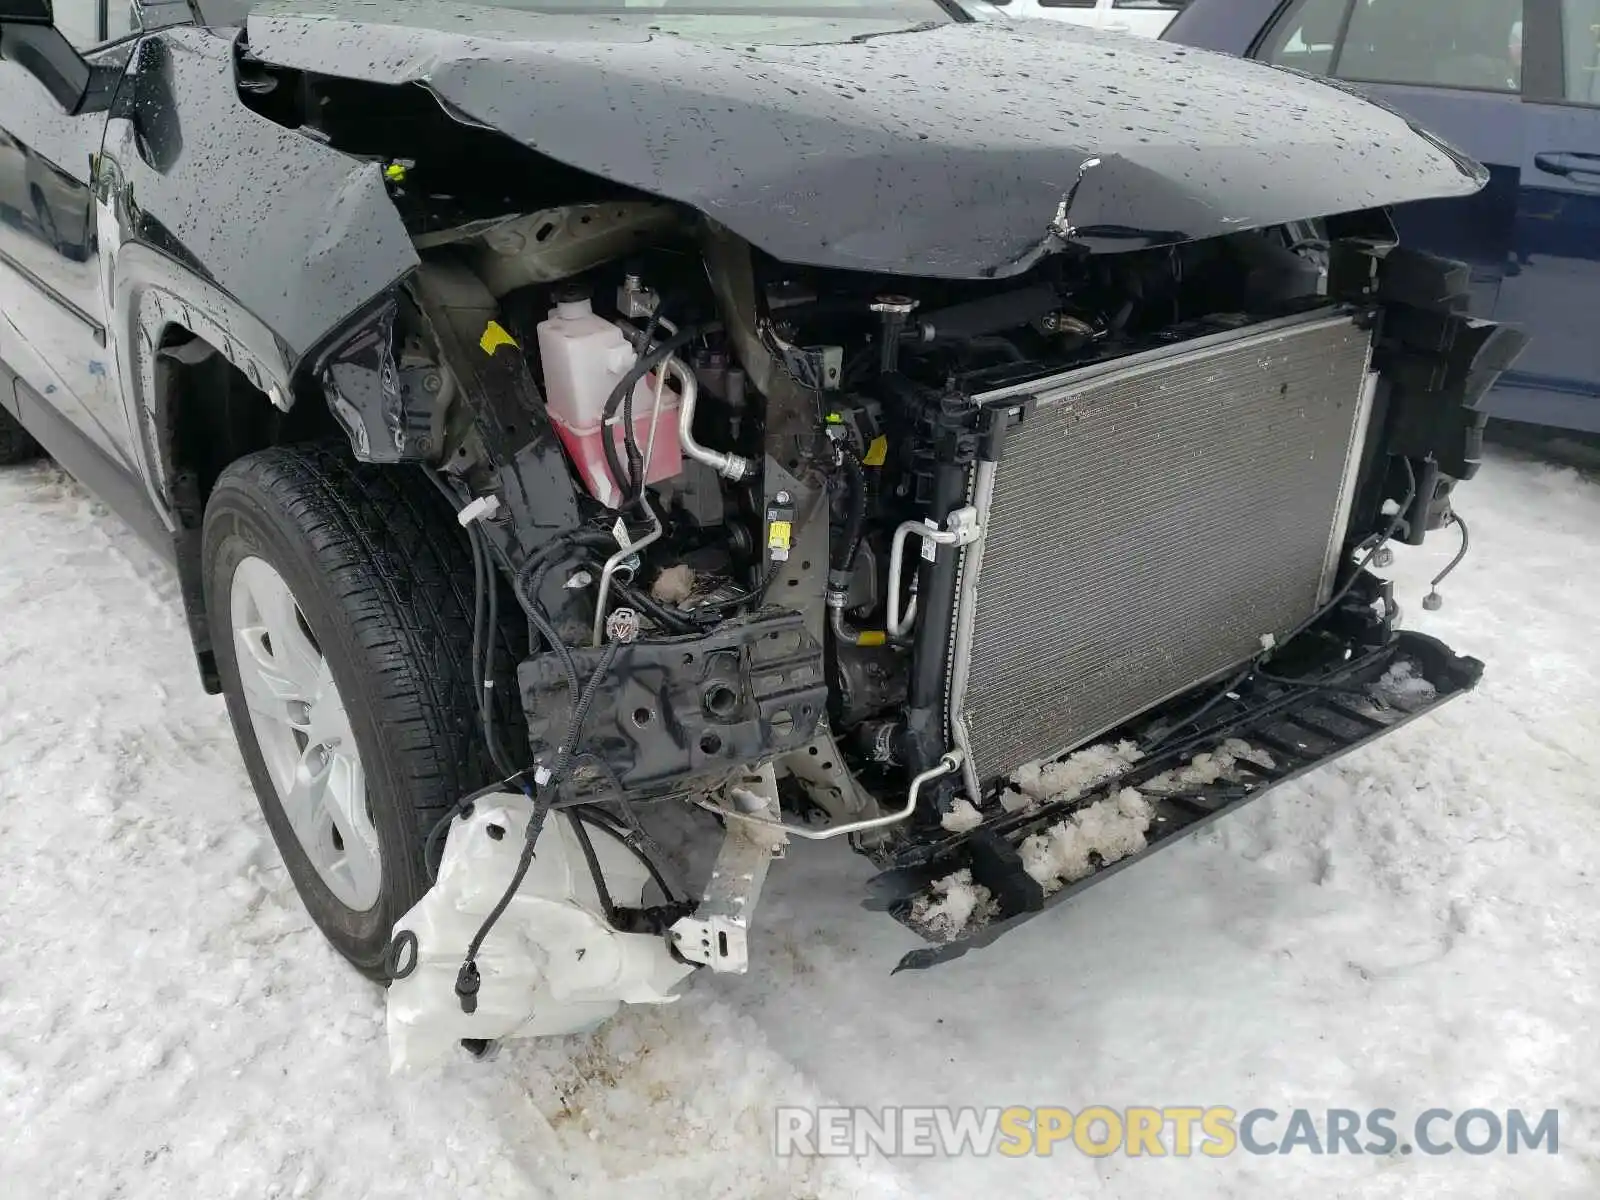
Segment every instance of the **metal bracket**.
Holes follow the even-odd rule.
[[[788,839],[781,827],[776,775],[770,762],[725,789],[730,808],[750,819],[726,821],[724,838],[700,903],[693,915],[679,919],[670,929],[675,948],[682,957],[722,973],[744,973],[749,966],[748,945],[749,926],[772,859],[780,855]]]

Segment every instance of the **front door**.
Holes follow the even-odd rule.
[[[35,76],[12,62],[0,61],[0,313],[0,352],[30,391],[122,468],[131,469],[132,441],[116,380],[115,362],[107,340],[107,315],[98,268],[95,212],[91,192],[93,165],[100,150],[106,122],[105,113],[68,116]],[[136,30],[136,10],[125,0],[55,0],[55,24],[76,48],[98,59],[126,57]]]
[[[1452,142],[1488,168],[1491,177],[1482,192],[1467,198],[1420,202],[1395,209],[1395,220],[1403,243],[1469,263],[1471,270],[1473,313],[1486,319],[1494,314],[1512,249],[1524,135],[1517,36],[1523,0],[1302,0],[1286,9],[1264,35],[1254,54],[1267,61],[1344,80]]]
[[[1600,433],[1600,195],[1600,0],[1529,0],[1527,36],[1527,84],[1524,105],[1525,131],[1512,260],[1501,288],[1495,318],[1528,329],[1534,336],[1514,367],[1502,377],[1491,412]]]

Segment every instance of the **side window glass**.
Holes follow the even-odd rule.
[[[55,25],[71,44],[80,51],[91,49],[105,40],[100,35],[100,0],[55,0],[53,7]]]
[[[105,41],[118,41],[141,31],[138,6],[135,0],[107,0],[107,27],[105,33]]]
[[[1506,92],[1520,92],[1522,0],[1356,0],[1343,43],[1332,67],[1338,77],[1359,82],[1382,82]]]
[[[1562,20],[1564,73],[1566,98],[1575,102],[1600,105],[1600,0],[1562,0]]]
[[[1328,74],[1331,68],[1335,42],[1350,0],[1306,0],[1281,18],[1269,33],[1258,55],[1267,62],[1317,74]]]
[[[141,30],[137,0],[55,0],[54,7],[55,24],[71,44],[81,52],[87,52],[99,46],[128,37]]]

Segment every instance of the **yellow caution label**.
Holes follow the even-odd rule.
[[[863,465],[871,467],[880,467],[886,462],[888,443],[887,435],[879,435],[870,443],[862,460]]]
[[[515,339],[501,326],[496,322],[491,320],[486,326],[479,343],[480,347],[485,354],[492,356],[499,347],[508,345],[516,349],[521,349]]]
[[[792,535],[792,524],[787,521],[773,521],[769,524],[767,545],[769,550],[787,550],[791,547]]]
[[[887,641],[886,631],[863,631],[858,634],[857,645],[861,647],[879,647],[885,645]]]

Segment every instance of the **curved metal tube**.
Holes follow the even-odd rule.
[[[903,615],[900,610],[901,594],[900,584],[906,540],[913,534],[939,543],[950,544],[957,540],[957,535],[951,531],[941,530],[922,521],[908,520],[898,526],[893,536],[888,570],[886,630],[890,638],[904,638],[909,634],[917,612],[917,597],[913,596]]]
[[[914,813],[923,787],[932,780],[959,770],[963,760],[960,750],[946,751],[936,765],[912,778],[904,807],[891,813],[828,827],[820,830],[741,812],[705,801],[699,801],[702,807],[728,818],[779,829],[790,835],[804,839],[820,841],[896,823],[908,818]]]
[[[753,473],[754,465],[750,460],[735,454],[716,451],[697,442],[692,433],[698,395],[698,384],[694,373],[675,357],[670,357],[662,365],[662,369],[675,377],[679,386],[679,439],[683,453],[690,458],[712,468],[725,478],[738,481]]]
[[[596,601],[595,616],[592,633],[594,646],[603,645],[607,602],[613,579],[623,562],[659,539],[664,533],[662,524],[642,493],[638,502],[652,523],[652,530],[629,545],[621,547],[607,559],[602,569]]]

